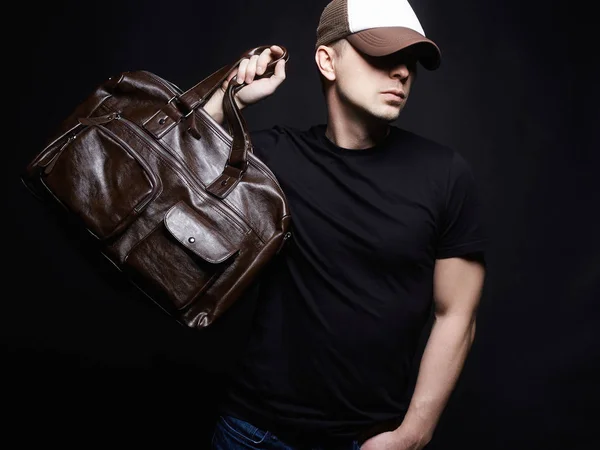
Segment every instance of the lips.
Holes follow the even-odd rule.
[[[391,94],[403,99],[407,98],[406,97],[406,95],[404,91],[397,89],[391,89],[381,92],[384,94]]]

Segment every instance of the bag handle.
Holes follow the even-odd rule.
[[[205,189],[220,198],[224,198],[237,184],[246,170],[248,164],[247,155],[250,150],[251,144],[246,123],[235,101],[234,96],[239,90],[246,86],[246,83],[238,84],[234,76],[227,88],[223,100],[223,110],[225,118],[230,125],[232,137],[232,144],[229,156],[222,173]],[[254,55],[259,55],[263,51],[270,48],[270,46],[260,46],[244,52],[234,64],[224,66],[179,96],[176,103],[183,106],[187,111],[186,116],[188,116],[196,109],[203,106],[210,97],[226,80],[233,70],[237,68],[241,61]],[[289,55],[286,48],[282,47],[283,52],[282,56],[268,64],[263,74],[254,78],[257,79],[266,78],[273,75],[277,63],[282,60],[288,61]]]
[[[192,111],[203,105],[218,88],[222,85],[233,70],[237,68],[242,60],[255,55],[259,55],[265,50],[272,46],[260,46],[249,50],[242,54],[238,60],[234,63],[223,67],[206,78],[180,95],[176,100],[188,111]],[[283,52],[282,56],[268,64],[265,71],[262,75],[254,77],[257,79],[269,77],[274,73],[275,65],[282,59],[286,61],[290,58],[286,48],[282,47]],[[245,85],[240,85],[240,89]]]

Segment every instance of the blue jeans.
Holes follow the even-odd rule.
[[[212,450],[330,450],[329,447],[319,445],[298,447],[290,445],[281,440],[270,431],[260,429],[250,423],[234,417],[226,415],[219,417],[213,435],[211,447]],[[360,448],[358,441],[352,441],[344,446],[336,446],[334,450],[359,450]]]

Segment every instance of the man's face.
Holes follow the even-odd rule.
[[[353,109],[358,113],[366,114],[371,117],[390,122],[396,120],[406,103],[416,71],[417,58],[409,48],[390,55],[379,57],[373,57],[360,53],[347,42],[336,58],[336,81],[334,85],[341,104]]]

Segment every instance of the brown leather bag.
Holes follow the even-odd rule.
[[[221,68],[185,92],[166,80],[148,71],[125,72],[104,82],[61,124],[55,138],[30,162],[22,176],[25,185],[39,198],[57,205],[92,235],[101,252],[143,292],[182,324],[199,329],[210,325],[233,304],[280,249],[289,235],[290,214],[284,194],[273,173],[254,155],[246,124],[234,100],[234,94],[245,84],[229,83],[223,102],[228,132],[203,110],[203,105],[244,58],[260,53],[266,46],[249,50],[235,63]],[[262,77],[271,76],[278,60],[272,62]],[[289,59],[285,48],[281,59]]]

